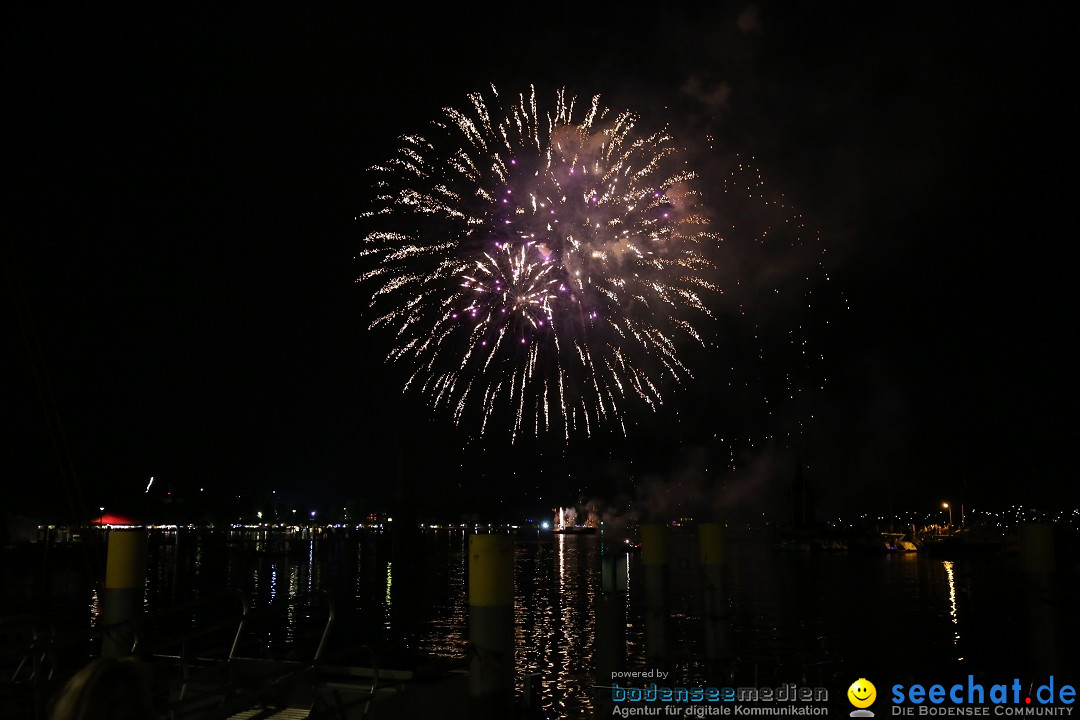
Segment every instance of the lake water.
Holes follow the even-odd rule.
[[[727,574],[731,657],[716,663],[705,662],[702,577],[692,529],[672,528],[669,537],[665,665],[681,684],[778,686],[785,683],[826,687],[838,699],[855,678],[873,678],[880,692],[894,683],[950,683],[972,676],[982,682],[1043,681],[1048,674],[1080,686],[1076,648],[1080,632],[1076,561],[1063,557],[1053,575],[1035,577],[1022,566],[1018,552],[999,552],[950,557],[913,553],[882,554],[789,552],[761,538],[731,538]],[[368,530],[348,537],[292,538],[287,545],[251,532],[151,531],[144,607],[149,614],[235,590],[257,607],[323,589],[336,601],[335,640],[372,645],[384,665],[465,661],[468,641],[467,532],[461,529],[427,529],[413,540],[408,552],[395,551],[391,534]],[[532,674],[539,683],[541,704],[555,717],[588,717],[594,705],[597,617],[595,606],[601,591],[601,540],[597,535],[534,535],[518,535],[515,547],[516,666],[519,680]],[[44,607],[63,630],[92,626],[99,621],[100,603],[92,578],[103,557],[99,546],[84,554],[53,548],[51,559],[37,555],[31,564],[9,564],[3,575],[5,613]],[[617,596],[625,634],[625,668],[648,670],[644,570],[640,553],[629,553],[624,571],[627,593]],[[267,650],[284,652],[321,628],[317,609],[304,605],[257,632]],[[196,614],[185,615],[187,630],[207,621]]]

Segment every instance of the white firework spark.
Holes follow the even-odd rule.
[[[694,323],[710,316],[708,295],[719,292],[704,275],[712,266],[705,253],[715,241],[693,185],[695,179],[667,132],[638,135],[634,113],[608,111],[595,96],[577,118],[576,99],[559,90],[551,110],[541,113],[534,88],[503,105],[494,86],[489,95],[471,94],[467,109],[446,108],[429,135],[402,136],[397,153],[375,168],[374,206],[359,217],[371,225],[360,253],[366,269],[357,281],[371,286],[372,326],[389,328],[394,337],[387,359],[412,367],[405,387],[419,389],[435,407],[448,407],[455,423],[475,422],[481,435],[502,427],[514,439],[525,433],[587,434],[611,420],[625,433],[627,408],[638,401],[655,410],[662,402],[662,387],[691,376],[678,353],[684,341],[706,344]]]

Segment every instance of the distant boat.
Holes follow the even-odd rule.
[[[564,527],[556,528],[553,532],[557,534],[596,534],[596,528],[589,526],[566,526]]]
[[[893,532],[882,532],[881,536],[885,540],[887,552],[916,552],[919,548],[905,533]]]
[[[997,552],[1005,549],[1005,537],[998,529],[982,526],[977,526],[972,528],[958,530],[947,534],[925,537],[920,548],[927,553],[936,554],[990,552]]]

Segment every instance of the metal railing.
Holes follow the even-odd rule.
[[[328,652],[336,614],[333,599],[325,590],[285,597],[268,605],[255,607],[238,591],[186,603],[120,623],[66,634],[54,633],[25,616],[0,621],[0,634],[9,639],[0,660],[0,718],[46,720],[53,702],[73,675],[100,654],[104,642],[117,642],[150,669],[154,685],[152,692],[160,717],[172,720],[209,720],[232,717],[256,707],[304,710],[307,716],[365,717],[382,682],[375,652],[367,645],[354,645]],[[289,657],[276,657],[254,633],[282,628],[281,619],[291,613],[315,622],[317,642],[305,646],[298,637]]]

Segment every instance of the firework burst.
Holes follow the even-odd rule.
[[[366,269],[357,281],[371,287],[372,328],[387,329],[393,338],[388,359],[410,368],[405,386],[424,394],[436,408],[447,409],[456,423],[474,424],[479,434],[587,434],[613,423],[625,434],[628,408],[640,404],[656,410],[667,387],[691,376],[678,351],[687,341],[705,344],[695,325],[710,316],[707,248],[715,240],[701,211],[692,173],[667,131],[639,134],[634,113],[608,111],[597,96],[582,106],[564,91],[556,92],[551,109],[539,109],[535,90],[504,100],[493,86],[488,94],[471,94],[466,109],[446,108],[427,134],[404,136],[390,160],[374,167],[374,203],[360,218],[368,227],[359,256]]]

